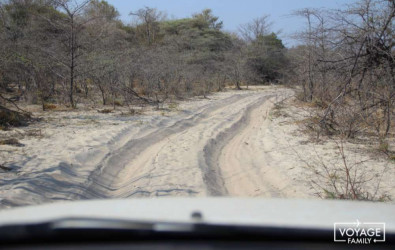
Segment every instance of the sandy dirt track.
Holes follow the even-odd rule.
[[[243,147],[244,143],[238,138],[247,133],[254,133],[254,127],[263,122],[272,103],[286,97],[291,93],[286,90],[257,91],[253,90],[240,92],[232,91],[207,101],[186,104],[190,109],[168,119],[151,119],[137,130],[131,124],[125,127],[105,142],[94,147],[90,151],[76,150],[79,145],[71,145],[64,136],[63,146],[57,145],[53,137],[50,145],[45,145],[45,141],[31,142],[47,150],[41,151],[41,158],[50,158],[52,153],[51,148],[57,148],[64,153],[51,161],[40,160],[31,161],[15,158],[22,171],[15,175],[8,173],[0,182],[1,205],[6,206],[33,204],[58,200],[160,196],[211,196],[239,194],[253,194],[248,190],[236,190],[230,187],[235,180],[223,177],[235,171],[243,171],[243,163],[226,156],[236,151],[244,152]],[[247,182],[237,184],[244,187],[251,177],[245,176]],[[254,115],[264,109],[266,114]],[[65,149],[69,145],[69,152]],[[74,154],[74,157],[65,157]]]
[[[225,181],[222,176],[222,166],[219,158],[224,147],[238,132],[243,130],[251,119],[251,112],[259,107],[268,106],[276,94],[268,92],[253,92],[249,93],[237,94],[210,104],[170,126],[160,128],[140,138],[131,140],[118,150],[110,153],[90,177],[90,182],[81,197],[85,198],[134,197],[178,195],[190,196],[232,195],[227,190]]]
[[[38,125],[46,135],[41,139],[25,137],[20,141],[26,145],[20,149],[1,147],[0,156],[5,158],[11,171],[0,171],[0,208],[60,201],[87,199],[122,198],[173,196],[232,196],[255,197],[317,198],[308,183],[310,177],[306,175],[306,170],[300,156],[306,157],[305,160],[314,159],[314,152],[319,152],[327,160],[335,159],[336,153],[330,143],[319,145],[306,143],[306,135],[297,135],[297,126],[293,125],[285,117],[273,119],[274,105],[293,96],[294,92],[287,88],[266,87],[244,91],[228,91],[211,95],[208,99],[197,99],[181,102],[177,110],[166,115],[155,112],[142,115],[126,117],[99,114],[95,111],[90,113],[55,113],[44,122]],[[381,186],[394,195],[394,185],[391,180],[394,175],[394,167],[390,165],[388,174],[384,176]],[[376,168],[388,164],[374,159],[370,166]],[[296,111],[287,117],[296,116]]]

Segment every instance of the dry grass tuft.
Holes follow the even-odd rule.
[[[43,109],[46,110],[53,110],[57,109],[57,106],[54,104],[49,103],[45,103],[44,105],[43,103]]]
[[[15,127],[22,126],[26,126],[31,118],[30,115],[11,110],[3,107],[0,107],[0,125],[3,129],[11,126]]]
[[[350,160],[350,155],[345,152],[344,143],[341,139],[340,142],[335,141],[338,152],[338,159],[334,162],[326,162],[317,153],[317,159],[310,161],[306,161],[300,156],[306,165],[310,176],[310,186],[316,191],[316,195],[322,198],[329,199],[346,199],[355,200],[378,201],[382,202],[391,200],[391,198],[386,192],[381,190],[380,187],[382,176],[387,173],[387,165],[383,168],[380,174],[373,175],[367,171],[365,163],[369,159],[361,160]]]
[[[115,106],[123,106],[122,102],[118,100],[115,100],[114,103]]]
[[[27,130],[25,134],[27,136],[31,137],[35,137],[42,138],[43,137],[42,130],[40,129],[29,129],[31,130]]]
[[[101,110],[98,110],[99,113],[108,114],[108,113],[112,113],[113,111],[110,109],[105,109]]]
[[[16,139],[14,138],[10,138],[12,139],[8,139],[0,140],[0,145],[8,145],[13,146],[22,147],[25,145],[21,143]]]

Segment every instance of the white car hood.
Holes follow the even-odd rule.
[[[7,225],[38,223],[67,218],[87,218],[116,219],[136,221],[186,223],[193,222],[191,216],[192,212],[200,212],[203,217],[203,222],[224,225],[237,225],[266,226],[300,228],[333,229],[334,222],[385,222],[387,232],[395,232],[395,204],[381,203],[323,200],[263,199],[257,198],[152,198],[150,199],[95,200],[85,201],[61,202],[42,205],[8,209],[0,211],[0,226]]]

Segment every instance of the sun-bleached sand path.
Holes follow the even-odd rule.
[[[281,152],[272,151],[270,149],[277,146],[277,151],[285,142],[279,138],[273,138],[270,123],[270,113],[275,103],[279,101],[279,98],[272,97],[263,104],[252,110],[246,117],[243,129],[234,135],[232,139],[226,142],[222,150],[218,159],[218,164],[221,169],[222,178],[229,194],[233,196],[249,196],[272,197],[276,198],[283,197],[302,197],[307,196],[307,191],[302,188],[304,185],[292,178],[293,176],[283,170],[289,169],[283,165],[293,166],[292,162],[287,161]],[[281,162],[276,161],[276,157],[282,159]],[[286,151],[290,149],[284,149],[281,151]]]
[[[85,198],[93,198],[163,196],[196,196],[229,195],[222,177],[221,170],[218,160],[219,154],[227,141],[242,129],[247,122],[251,112],[258,107],[265,105],[276,95],[272,92],[254,92],[250,93],[238,94],[211,104],[206,107],[168,127],[160,128],[141,138],[132,140],[119,150],[111,153],[93,173],[90,177],[90,183],[81,195]]]
[[[0,204],[5,207],[19,205],[34,204],[59,200],[160,196],[199,196],[232,195],[229,191],[229,183],[224,182],[220,157],[221,153],[226,145],[234,136],[248,128],[251,121],[251,113],[263,107],[267,109],[274,99],[279,100],[289,95],[289,91],[279,89],[262,91],[231,91],[202,102],[192,101],[186,104],[184,112],[169,118],[162,118],[158,117],[149,121],[136,130],[135,124],[126,126],[121,130],[113,133],[109,140],[93,147],[89,151],[79,152],[77,145],[69,145],[66,137],[62,143],[64,148],[57,148],[65,153],[50,161],[40,161],[36,160],[14,163],[20,165],[21,172],[14,175],[8,174],[0,182]],[[52,140],[47,146],[45,140],[36,142],[36,147],[49,147],[40,152],[42,158],[49,158],[55,153],[50,149],[59,146]],[[80,141],[84,142],[84,135],[79,133]],[[74,154],[74,157],[65,157]],[[224,171],[228,173],[225,166]]]
[[[161,111],[154,111],[134,116],[106,115],[93,112],[81,111],[47,114],[47,121],[34,125],[42,129],[45,136],[38,138],[23,137],[21,141],[26,147],[0,149],[0,157],[5,157],[12,171],[0,171],[0,208],[61,201],[89,199],[124,198],[175,196],[232,196],[255,197],[316,198],[315,192],[308,183],[312,177],[306,174],[305,161],[316,162],[317,152],[323,161],[333,161],[338,154],[331,143],[322,144],[306,143],[309,136],[298,134],[298,127],[295,122],[302,111],[288,103],[286,109],[289,115],[272,118],[276,104],[293,96],[294,92],[290,89],[274,87],[265,87],[242,91],[229,91],[213,94],[208,99],[196,98],[192,100],[180,102],[176,110],[168,113]],[[394,174],[394,169],[391,165],[380,186],[393,195],[394,190],[391,178]],[[388,164],[384,160],[368,159],[370,173],[375,173]],[[364,157],[362,150],[356,157]]]

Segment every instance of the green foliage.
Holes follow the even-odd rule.
[[[218,21],[219,17],[214,16],[211,9],[204,9],[201,13],[195,14],[194,13],[192,21],[193,27],[197,28],[201,30],[206,29],[213,29],[218,30],[222,29],[223,23],[222,21]]]
[[[192,29],[192,19],[190,18],[183,18],[185,19],[180,19],[165,21],[160,24],[161,29],[165,34],[170,35],[180,35],[183,31]]]
[[[89,4],[85,12],[86,15],[92,17],[100,17],[104,16],[107,20],[113,20],[119,17],[119,13],[115,8],[114,6],[110,5],[107,1],[103,0],[92,0]]]
[[[27,6],[20,3],[16,1],[10,1],[12,2],[4,7],[7,11],[12,21],[16,26],[23,27],[27,25],[30,17],[29,8],[31,8],[31,6]]]
[[[215,52],[227,50],[231,47],[231,40],[229,35],[219,30],[222,28],[222,22],[218,22],[218,17],[213,16],[211,9],[205,9],[202,13],[196,14],[191,18],[187,18],[176,20],[166,21],[161,24],[161,28],[166,36],[180,36],[180,37],[184,43],[184,49],[190,49],[194,50]]]
[[[255,80],[262,83],[268,82],[272,82],[278,80],[281,75],[281,70],[285,68],[289,64],[288,60],[285,55],[285,48],[282,42],[275,33],[272,33],[268,35],[261,35],[255,40],[251,44],[249,50],[249,54],[247,62],[248,65],[255,74],[257,78]]]
[[[264,46],[269,50],[281,50],[285,48],[285,47],[282,42],[283,41],[279,39],[275,33],[272,33],[268,35],[260,35],[254,43],[258,43],[259,45]]]
[[[180,50],[192,51],[188,60],[190,64],[206,64],[210,61],[222,61],[223,57],[222,52],[229,50],[232,46],[232,41],[230,35],[221,31],[222,22],[218,22],[218,17],[214,17],[211,12],[211,10],[204,10],[202,13],[194,15],[192,18],[188,18],[163,22],[161,25],[163,31],[168,38],[175,37],[179,42]]]
[[[266,71],[276,71],[280,64],[273,56],[268,56],[267,52],[273,54],[284,49],[282,44],[275,34],[261,37],[254,43],[248,45],[235,34],[230,34],[222,30],[223,24],[211,9],[206,9],[187,18],[168,21],[164,13],[154,8],[146,7],[130,13],[138,22],[133,25],[127,25],[118,19],[119,12],[105,0],[93,0],[79,8],[80,1],[64,1],[65,5],[49,0],[8,0],[1,18],[0,30],[5,31],[0,33],[0,54],[8,61],[0,61],[0,91],[4,91],[9,86],[19,91],[20,97],[30,103],[41,104],[43,110],[54,108],[47,103],[68,103],[75,108],[76,102],[99,98],[104,103],[120,99],[113,105],[129,105],[135,102],[145,102],[157,105],[169,98],[193,95],[206,95],[211,91],[223,89],[226,85],[236,83],[239,89],[242,82],[246,82],[245,76],[260,74],[264,75]],[[244,73],[246,62],[254,62],[255,72]],[[246,60],[246,55],[250,52],[251,60]]]

